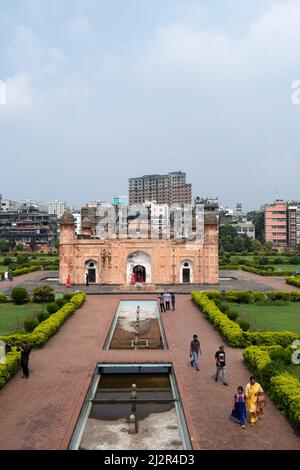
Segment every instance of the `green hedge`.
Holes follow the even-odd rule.
[[[214,301],[209,299],[207,294],[194,291],[191,295],[193,301],[213,325],[217,327],[220,333],[227,341],[230,346],[237,347],[244,347],[252,345],[277,345],[285,347],[289,346],[295,339],[300,339],[300,335],[289,331],[277,332],[267,332],[243,331],[239,324],[229,319],[227,315],[220,310],[216,305]],[[210,295],[216,295],[216,291],[212,291]]]
[[[0,303],[7,303],[8,301],[8,296],[2,293],[0,293]]]
[[[39,270],[40,270],[40,266],[35,265],[35,266],[20,268],[12,270],[12,275],[16,277],[17,276],[25,274]],[[4,272],[4,271],[0,271],[0,275],[5,273]]]
[[[241,266],[239,265],[221,265],[220,263],[219,268],[221,270],[240,270],[241,268]]]
[[[279,409],[283,410],[286,416],[292,420],[299,429],[300,427],[300,384],[299,380],[287,372],[271,377],[270,382],[269,391],[270,397],[274,400],[277,405]]]
[[[0,336],[0,340],[4,341],[4,342],[13,346],[19,346],[25,342],[29,344],[30,348],[39,347],[43,346],[51,336],[53,336],[72,314],[77,309],[84,303],[86,295],[82,292],[79,292],[66,304],[59,310],[37,326],[31,333],[24,334],[18,333],[5,336]],[[15,350],[13,347],[12,351],[6,355],[6,364],[0,364],[0,390],[4,385],[18,370],[20,365],[20,353]]]
[[[208,298],[205,294],[198,292],[194,291],[191,295],[194,303],[198,306],[211,323],[216,326],[224,338],[227,340],[228,344],[234,347],[239,347],[244,345],[243,331],[238,324],[228,318],[228,316],[220,311],[213,301]]]
[[[286,281],[287,284],[292,285],[296,287],[299,287],[300,289],[300,276],[291,276],[287,278]]]
[[[17,333],[5,336],[0,336],[0,340],[5,342],[14,346],[18,346],[25,342],[29,344],[31,348],[43,346],[51,336],[55,334],[58,330],[73,313],[78,308],[85,302],[85,294],[82,292],[78,292],[71,300],[55,313],[51,315],[48,319],[42,322],[30,333],[25,334],[21,333]]]
[[[291,276],[292,272],[291,270],[285,271],[275,271],[277,270],[270,271],[249,266],[244,266],[244,265],[240,268],[244,271],[250,272],[256,274],[263,276]]]
[[[12,376],[18,371],[20,364],[20,352],[16,351],[16,349],[12,347],[12,351],[7,354],[6,356],[6,360],[5,364],[0,364],[0,390],[10,378]]]
[[[270,398],[274,400],[278,408],[282,410],[287,417],[291,419],[296,426],[300,429],[300,381],[288,372],[284,370],[284,365],[279,361],[272,361],[270,355],[274,349],[274,348],[252,346],[244,350],[243,355],[245,363],[251,372],[253,373],[266,389]],[[277,345],[277,348],[284,350]]]

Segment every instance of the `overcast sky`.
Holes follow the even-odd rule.
[[[186,171],[188,180],[192,183],[194,196],[218,196],[221,201],[230,205],[241,201],[246,209],[256,208],[278,196],[288,199],[300,199],[300,105],[291,104],[292,82],[300,78],[300,0],[0,0],[0,79],[6,83],[7,103],[0,105],[0,193],[10,199],[66,200],[78,205],[91,200],[111,200],[114,195],[127,193],[129,177],[180,170]]]

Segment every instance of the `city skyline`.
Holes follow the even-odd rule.
[[[1,172],[15,177],[2,179],[2,194],[12,194],[18,200],[24,197],[50,200],[55,186],[57,200],[71,200],[78,206],[85,200],[111,200],[116,193],[127,194],[127,178],[138,174],[165,173],[181,168],[188,173],[194,196],[216,194],[230,206],[241,201],[246,210],[259,208],[261,204],[279,197],[285,199],[298,199],[300,107],[292,102],[293,84],[299,77],[299,68],[295,46],[299,41],[300,3],[295,0],[260,0],[241,4],[236,0],[214,0],[209,3],[197,0],[138,1],[134,0],[110,2],[93,0],[68,2],[37,0],[13,1],[1,6],[0,25],[0,81],[6,85],[6,104],[0,104]]]

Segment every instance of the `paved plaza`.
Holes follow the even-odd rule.
[[[300,439],[282,414],[269,399],[264,417],[254,429],[249,426],[244,430],[238,425],[230,421],[229,416],[232,408],[233,396],[238,385],[246,385],[250,374],[242,363],[242,350],[226,347],[229,387],[224,387],[221,382],[215,383],[213,376],[215,368],[214,353],[223,342],[220,336],[206,320],[191,301],[190,296],[184,294],[177,297],[177,307],[175,312],[171,311],[161,314],[169,348],[165,350],[114,350],[104,351],[103,346],[120,299],[124,299],[124,295],[89,295],[83,307],[77,311],[59,331],[42,349],[33,351],[30,358],[31,378],[27,381],[21,380],[19,374],[12,378],[0,393],[1,420],[0,425],[0,449],[67,449],[96,366],[98,362],[169,362],[173,364],[186,419],[194,449],[300,449]],[[189,364],[189,345],[193,334],[198,334],[203,352],[200,361],[200,372],[195,371]],[[156,294],[139,294],[140,299],[156,299]],[[126,295],[128,299],[137,297]]]

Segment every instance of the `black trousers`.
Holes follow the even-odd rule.
[[[23,372],[23,374],[25,377],[29,377],[29,374],[28,361],[21,361],[21,365]]]
[[[166,310],[170,310],[170,302],[168,301],[166,301]]]
[[[160,310],[161,312],[165,312],[166,311],[165,306],[164,304],[160,304]]]
[[[172,309],[175,310],[175,302],[172,302]]]

